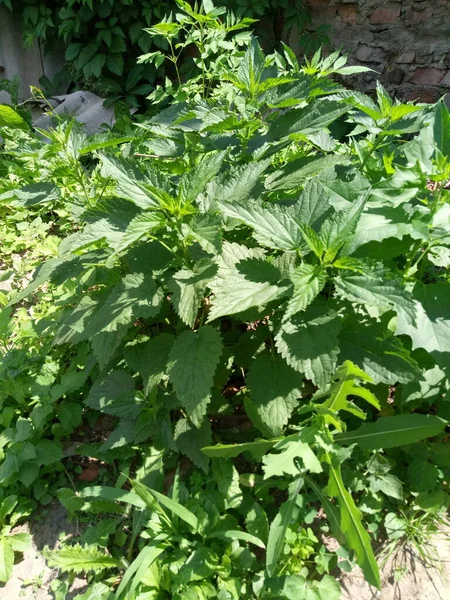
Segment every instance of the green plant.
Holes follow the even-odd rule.
[[[59,84],[71,81],[107,96],[109,104],[114,104],[119,100],[124,101],[134,108],[162,81],[175,79],[175,74],[164,70],[157,64],[136,64],[136,58],[142,53],[149,53],[168,49],[166,41],[158,34],[150,36],[142,30],[152,26],[172,11],[189,5],[185,2],[153,0],[104,0],[98,3],[91,0],[52,0],[46,3],[39,0],[22,0],[12,3],[8,0],[0,0],[0,4],[4,4],[12,11],[22,17],[24,44],[30,45],[37,39],[43,48],[50,49],[62,44],[66,46],[65,56],[67,63],[62,73],[57,74],[54,83],[44,76],[41,80],[42,87],[49,93],[53,93]],[[294,27],[299,33],[300,43],[306,54],[316,50],[321,43],[326,43],[325,28],[321,27],[315,35],[308,31],[309,13],[303,0],[262,0],[252,3],[231,0],[224,3],[227,9],[245,17],[248,24],[256,22],[254,18],[266,17],[266,21],[258,30],[270,48],[281,41]]]
[[[6,582],[10,577],[12,572],[14,561],[14,552],[22,552],[28,549],[31,544],[31,538],[30,534],[24,533],[19,533],[11,534],[11,529],[17,521],[27,515],[26,511],[22,513],[18,507],[18,498],[13,495],[9,495],[0,499],[0,582]]]
[[[449,196],[445,186],[450,162],[449,113],[442,100],[433,106],[400,103],[391,99],[379,84],[376,101],[336,84],[330,77],[365,69],[346,66],[345,58],[317,54],[301,66],[288,48],[267,57],[253,38],[240,62],[226,61],[211,94],[192,93],[149,119],[141,119],[136,136],[89,141],[62,127],[63,148],[72,148],[68,170],[80,202],[71,215],[71,232],[58,244],[58,256],[38,267],[30,285],[7,296],[15,318],[24,303],[40,303],[43,292],[54,316],[48,326],[55,356],[72,356],[74,368],[84,378],[75,403],[88,425],[108,417],[108,437],[77,446],[76,453],[108,464],[110,485],[84,488],[83,482],[59,489],[59,497],[72,514],[105,515],[84,536],[81,547],[66,545],[60,554],[48,554],[51,561],[68,571],[100,569],[87,593],[107,597],[122,591],[130,596],[265,598],[338,597],[339,591],[326,569],[358,563],[370,583],[379,586],[379,573],[370,542],[384,540],[387,513],[400,514],[401,503],[414,499],[419,507],[448,503],[449,458],[444,444],[448,417],[448,266],[442,263],[449,245]],[[245,573],[219,570],[234,551],[244,555]],[[327,553],[318,540],[325,530],[341,544],[340,554]],[[195,565],[181,581],[169,553]],[[218,596],[219,579],[239,579]],[[46,214],[60,201],[53,198],[46,206]],[[32,319],[39,331],[42,319]],[[194,88],[201,91],[201,75]]]

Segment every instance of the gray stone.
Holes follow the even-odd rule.
[[[379,63],[383,62],[384,58],[384,51],[380,48],[363,45],[358,48],[356,52],[356,58],[363,62],[368,62]]]
[[[49,99],[52,105],[57,105],[54,109],[54,113],[71,115],[85,125],[85,131],[89,134],[101,131],[103,125],[111,126],[115,123],[114,109],[103,105],[104,99],[91,92],[78,91],[68,95],[53,97]],[[41,129],[49,129],[54,123],[53,118],[49,114],[44,114],[34,122],[35,126]]]

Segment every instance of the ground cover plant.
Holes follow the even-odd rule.
[[[338,573],[358,564],[373,587],[381,585],[374,548],[387,539],[394,548],[413,541],[422,550],[426,532],[436,528],[448,508],[449,453],[447,439],[450,350],[450,211],[447,185],[450,169],[450,116],[445,104],[419,105],[394,101],[379,84],[374,99],[346,89],[332,78],[358,71],[336,54],[322,59],[319,52],[302,66],[288,48],[265,57],[256,39],[249,37],[246,51],[234,52],[168,94],[175,98],[168,108],[133,127],[124,119],[115,130],[90,139],[72,122],[59,121],[44,142],[14,110],[1,108],[1,207],[3,218],[2,269],[12,288],[1,295],[2,461],[0,468],[2,532],[0,539],[1,579],[8,579],[15,556],[30,540],[15,537],[10,527],[39,504],[50,503],[55,494],[80,526],[80,536],[44,554],[62,574],[54,586],[55,599],[65,599],[74,574],[87,573],[88,586],[79,599],[339,599]]]

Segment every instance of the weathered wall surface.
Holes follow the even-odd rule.
[[[355,83],[361,91],[373,91],[375,79],[380,79],[390,92],[401,98],[411,100],[416,98],[430,103],[450,91],[450,0],[306,0],[312,15],[313,27],[325,23],[332,26],[328,34],[332,43],[333,48],[348,51],[351,57],[350,64],[362,64],[374,69],[377,73],[368,73],[358,76]]]
[[[44,74],[51,78],[64,67],[64,53],[49,55],[44,55],[36,41],[31,48],[23,48],[21,22],[4,6],[0,6],[0,76],[11,80],[17,73],[20,77],[21,81],[20,97],[25,99],[30,97],[29,85],[39,86],[39,78]],[[0,90],[0,103],[9,101],[9,94]]]

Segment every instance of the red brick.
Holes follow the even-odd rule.
[[[391,24],[396,23],[399,19],[401,10],[400,7],[385,8],[381,7],[375,10],[372,14],[370,20],[371,24]]]
[[[347,5],[342,5],[338,6],[338,14],[342,22],[346,24],[356,24],[358,15],[358,6],[355,4],[351,4]]]
[[[436,102],[439,98],[440,94],[438,90],[426,89],[417,89],[407,93],[405,96],[405,100],[410,101],[418,101],[428,103],[432,103]]]
[[[445,70],[434,68],[417,68],[415,71],[411,81],[416,84],[423,85],[439,85],[439,84],[447,73]]]

